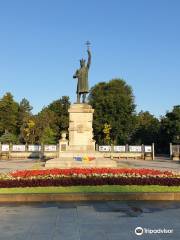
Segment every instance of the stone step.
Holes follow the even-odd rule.
[[[75,160],[72,158],[60,158],[56,159],[48,160],[45,165],[46,168],[105,168],[103,167],[110,168],[116,168],[117,166],[117,162],[113,160],[107,159],[97,159],[90,161],[79,161]]]

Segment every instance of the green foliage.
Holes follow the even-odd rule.
[[[93,126],[94,130],[94,136],[98,144],[103,144],[104,135],[103,130],[105,122],[111,126],[110,138],[114,144],[123,144],[128,143],[130,139],[133,131],[135,118],[134,110],[135,110],[134,98],[131,87],[125,83],[125,81],[121,79],[114,79],[107,83],[103,82],[99,83],[93,87],[90,91],[89,102],[95,110]]]
[[[16,135],[18,131],[17,125],[18,121],[18,103],[15,102],[11,93],[6,93],[0,100],[0,135],[2,135],[5,131],[9,131],[8,132]]]
[[[67,132],[69,121],[68,109],[70,105],[69,98],[64,96],[61,99],[54,101],[48,106],[42,109],[43,110],[36,115],[32,116],[31,117],[30,110],[31,112],[30,107],[26,108],[30,111],[26,111],[25,117],[23,123],[21,127],[21,133],[20,135],[21,141],[36,144],[34,143],[42,144],[40,143],[48,144],[52,144],[57,143],[60,137],[60,134],[62,130],[66,130]],[[26,104],[26,106],[31,106],[27,104]],[[33,125],[31,124],[32,122],[33,120]]]
[[[48,144],[48,141],[54,143],[56,142],[55,132],[57,132],[56,118],[55,113],[50,110],[46,108],[44,108],[39,114],[34,116],[30,116],[29,118],[26,118],[21,128],[21,138],[25,143],[38,144],[44,143]]]
[[[24,120],[33,114],[31,113],[32,107],[30,105],[29,101],[27,99],[23,98],[20,103],[19,105],[18,116],[18,123],[20,127],[22,125]]]
[[[23,143],[35,144],[36,142],[36,118],[33,116],[25,119],[21,128],[21,133],[20,138]]]
[[[162,149],[163,148],[169,148],[169,143],[171,142],[175,144],[180,144],[180,105],[176,105],[178,106],[174,106],[172,111],[171,112],[167,112],[165,116],[161,118],[161,126],[159,140]]]
[[[104,143],[108,145],[112,144],[111,143],[110,132],[111,128],[110,124],[105,123],[104,125],[103,132],[105,136],[104,137]]]
[[[134,144],[150,144],[150,146],[153,142],[156,143],[158,142],[158,137],[160,126],[159,120],[147,111],[145,112],[141,111],[136,117],[136,121],[135,130],[132,137],[131,142]]]
[[[27,99],[23,98],[20,103],[19,105],[18,116],[18,133],[20,142],[27,142],[27,138],[26,134],[24,137],[24,129],[25,125],[27,128],[27,123],[31,116],[32,116],[31,109],[32,111],[32,107],[30,105],[29,101]]]
[[[57,133],[58,131],[57,121],[57,117],[55,113],[48,108],[46,106],[36,117],[36,136],[38,140],[38,143],[41,143],[42,136],[44,135],[44,132],[46,132],[46,129],[52,129],[52,131]]]
[[[40,142],[43,144],[56,144],[56,132],[54,132],[50,127],[46,127],[48,128],[45,128],[40,139]]]
[[[5,132],[0,138],[0,142],[4,144],[7,144],[5,143],[10,144],[10,143],[14,144],[18,143],[18,141],[17,136],[11,133],[7,132]]]
[[[57,131],[57,140],[61,138],[60,134],[63,130],[67,131],[69,123],[69,116],[68,111],[70,104],[69,97],[65,96],[62,97],[62,98],[52,102],[47,108],[55,114],[56,122],[56,128],[55,126],[51,126],[51,128],[55,131]]]
[[[90,89],[89,102],[95,110],[93,123],[94,137],[98,144],[124,144],[128,143],[137,144],[150,144],[155,141],[156,150],[163,152],[168,152],[170,142],[176,144],[180,144],[180,106],[174,106],[173,110],[168,112],[159,120],[147,111],[135,114],[135,109],[134,98],[131,87],[127,85],[125,81],[121,79],[114,79],[108,82],[101,82]],[[45,144],[54,144],[59,140],[61,132],[64,131],[68,132],[69,117],[68,110],[70,104],[69,97],[65,96],[51,103],[35,116],[31,112],[32,108],[28,100],[23,98],[19,104],[14,100],[11,93],[6,93],[0,100],[0,141],[3,143],[18,143],[41,144],[41,142]]]
[[[32,107],[29,102],[26,98],[23,98],[20,103],[19,106],[19,112],[22,113],[23,113],[23,118],[26,114],[30,115],[32,110]]]

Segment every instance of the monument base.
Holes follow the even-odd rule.
[[[117,167],[116,161],[109,159],[104,158],[104,154],[95,150],[95,141],[93,138],[93,130],[92,125],[94,108],[86,103],[77,103],[71,105],[68,111],[69,113],[69,130],[68,128],[69,136],[69,142],[66,138],[66,133],[64,132],[62,133],[62,137],[59,142],[59,158],[50,160],[46,162],[45,167],[48,168],[102,168],[106,167],[109,168],[113,168]]]
[[[76,160],[70,157],[69,158],[65,157],[66,158],[60,158],[62,159],[57,158],[57,159],[48,160],[45,165],[46,168],[116,168],[117,166],[117,162],[113,160],[103,158],[98,158],[94,160],[88,161],[83,160],[81,161]]]
[[[87,104],[88,103],[77,103],[71,105],[68,111],[69,113],[69,130],[68,128],[69,135],[69,144],[67,150],[68,151],[95,151],[95,141],[93,138],[93,130],[92,126],[93,116],[94,109],[92,109],[92,106]]]

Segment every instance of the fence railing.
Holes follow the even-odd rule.
[[[56,157],[59,155],[59,145],[35,145],[31,144],[27,145],[23,144],[1,144],[0,142],[0,153],[1,157],[6,156],[6,155],[10,158],[20,158],[33,157],[31,158],[44,156],[51,157],[49,156]],[[129,156],[127,157],[139,156],[139,155],[144,157],[142,158],[148,159],[148,157],[151,157],[151,159],[154,159],[154,144],[150,145],[131,145],[125,144],[127,145],[104,145],[98,146],[96,150],[100,152],[105,154],[104,156],[110,153],[112,157],[112,155],[116,156],[120,156],[120,155],[124,157]]]
[[[8,151],[15,152],[24,152],[28,151],[29,152],[42,152],[40,151],[49,152],[56,152],[58,149],[58,145],[26,145],[18,144],[20,145],[14,144],[16,145],[6,144],[0,144],[0,151],[3,152],[10,152]]]
[[[98,150],[101,152],[130,152],[145,153],[149,153],[153,152],[154,148],[154,144],[150,145],[104,145],[98,146]]]
[[[125,153],[129,154],[128,156],[135,154],[143,154],[145,157],[150,155],[153,160],[154,160],[154,143],[151,144],[153,145],[127,145],[129,144],[123,145],[104,145],[98,146],[97,150],[100,152],[109,153],[117,153],[125,155]]]
[[[3,159],[14,159],[20,158],[18,159],[35,158],[54,158],[58,157],[58,153],[59,147],[58,145],[35,145],[29,144],[31,145],[15,144],[1,144],[0,142],[0,158]]]

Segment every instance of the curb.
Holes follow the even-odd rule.
[[[169,200],[176,201],[180,200],[180,192],[176,192],[168,193],[163,192],[161,193],[61,193],[63,194],[59,193],[58,194],[54,193],[46,194],[47,193],[21,194],[0,194],[0,203],[17,202],[47,202],[66,201],[113,201],[122,200],[153,201],[158,201]]]

